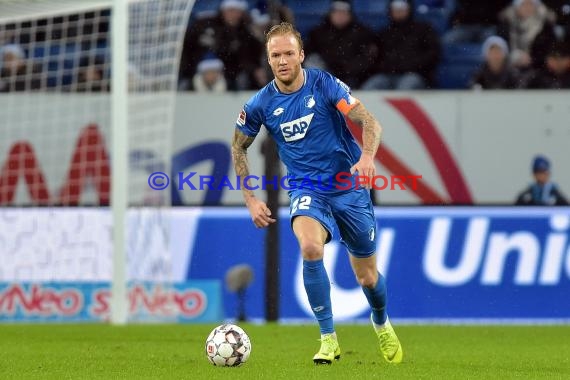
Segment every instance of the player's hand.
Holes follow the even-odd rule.
[[[257,228],[261,228],[269,226],[269,224],[273,223],[277,220],[271,218],[271,212],[267,206],[266,203],[256,198],[249,198],[246,204],[250,213],[253,222]]]
[[[357,183],[361,184],[364,188],[368,189],[372,189],[372,184],[373,178],[376,174],[376,168],[374,164],[373,156],[366,154],[362,154],[359,160],[356,164],[351,167],[351,175],[358,171]]]

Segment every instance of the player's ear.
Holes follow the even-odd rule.
[[[305,58],[305,54],[303,49],[301,49],[300,54],[300,62],[303,63]]]

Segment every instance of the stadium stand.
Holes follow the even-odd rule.
[[[316,25],[329,10],[330,0],[283,0],[282,3],[287,6],[294,12],[297,26],[303,35]],[[418,0],[416,3],[416,12],[419,19],[426,21],[432,24],[437,31],[441,33],[446,30],[449,24],[449,18],[455,8],[455,0]],[[382,27],[387,24],[387,0],[358,0],[353,2],[355,13],[358,19],[370,26],[373,29],[378,30]],[[192,19],[204,17],[212,14],[216,12],[221,1],[219,0],[197,0],[192,13]],[[258,1],[255,0],[247,0],[252,8]]]
[[[26,51],[27,56],[42,64],[47,76],[46,84],[48,88],[71,85],[73,78],[71,74],[81,63],[84,56],[88,55],[93,57],[93,49],[98,60],[108,60],[108,42],[104,40],[93,40],[88,44],[66,43],[36,44],[30,51]],[[466,89],[472,74],[482,62],[481,49],[480,44],[443,44],[443,59],[437,71],[437,84],[440,89]],[[415,13],[417,19],[430,23],[441,36],[449,29],[451,18],[456,8],[456,0],[415,0]],[[317,25],[328,11],[330,6],[330,0],[281,0],[283,4],[293,11],[297,27],[305,37],[311,29]],[[387,6],[388,0],[354,0],[353,9],[358,20],[377,31],[387,24]],[[191,23],[197,19],[215,14],[218,10],[221,0],[196,0],[190,20]],[[260,0],[248,0],[251,8],[257,5]],[[97,16],[103,18],[108,17],[108,11]]]
[[[438,83],[441,88],[450,89],[459,89],[466,88],[472,74],[481,62],[480,46],[471,44],[459,44],[450,46],[444,46],[444,58],[438,70]],[[283,0],[283,4],[289,7],[294,12],[296,24],[302,35],[306,36],[311,29],[317,25],[328,11],[330,6],[330,0]],[[450,18],[455,9],[455,0],[416,0],[415,5],[416,19],[430,23],[441,36],[449,27]],[[358,0],[353,2],[353,6],[356,17],[362,22],[377,31],[387,24],[387,8],[388,0]],[[197,0],[192,15],[192,20],[211,15],[217,11],[221,1]],[[254,6],[258,2],[255,0],[249,0],[250,6]]]
[[[82,15],[80,22],[77,15],[55,18],[49,29],[50,36],[46,35],[45,26],[48,20],[38,20],[33,26],[24,22],[23,26],[29,28],[28,32],[18,36],[17,43],[23,44],[26,56],[42,66],[42,71],[46,73],[46,85],[47,89],[59,88],[65,90],[69,89],[73,84],[79,68],[84,64],[99,65],[103,66],[103,62],[109,60],[109,47],[106,39],[110,14],[109,9],[96,12],[88,12]]]

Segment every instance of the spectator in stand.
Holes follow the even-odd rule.
[[[199,92],[209,92],[222,93],[227,91],[227,83],[224,76],[224,65],[221,60],[213,55],[208,55],[197,65],[197,72],[194,76],[192,83],[192,90]]]
[[[545,67],[534,70],[529,76],[526,83],[525,88],[532,89],[570,89],[570,54],[569,50],[561,40],[560,42],[555,43],[550,52],[547,54]]]
[[[180,77],[180,89],[189,89],[199,61],[207,52],[212,52],[223,61],[225,69],[225,76],[229,90],[246,90],[259,88],[260,84],[255,81],[257,71],[264,70],[260,63],[260,58],[263,54],[263,45],[254,37],[249,28],[248,2],[244,0],[223,0],[220,4],[220,11],[217,15],[196,21],[189,27],[185,39],[181,62]]]
[[[465,43],[482,43],[489,37],[496,34],[497,31],[498,15],[512,0],[497,0],[485,2],[484,5],[479,1],[467,0],[456,0],[456,8],[451,20],[452,28],[444,34],[442,40],[444,44]]]
[[[555,20],[555,15],[553,11],[549,9],[539,0],[514,0],[512,5],[503,10],[499,16],[500,23],[499,30],[499,34],[508,42],[510,49],[510,62],[519,70],[524,71],[535,67],[539,67],[543,65],[543,58],[553,40],[554,36],[552,32]]]
[[[367,90],[385,90],[389,89],[404,90],[423,89],[433,86],[435,79],[435,71],[440,60],[441,50],[439,36],[429,24],[414,20],[413,13],[414,6],[412,0],[391,0],[388,5],[390,22],[386,28],[382,30],[376,40],[379,49],[378,58],[373,68],[376,73],[363,84],[362,89]]]
[[[3,25],[2,29],[0,31],[0,47],[4,45],[7,45],[12,43],[17,40],[16,35],[17,37],[17,32],[16,34],[17,29],[16,24],[12,23],[8,23]]]
[[[80,61],[80,65],[78,73],[76,92],[108,92],[110,88],[110,84],[108,79],[105,75],[105,63],[104,58],[98,57],[94,59],[85,58]]]
[[[360,87],[364,81],[370,77],[377,53],[377,48],[374,42],[374,32],[370,29],[357,21],[353,12],[351,1],[347,0],[333,0],[330,4],[329,12],[317,26],[309,32],[307,42],[304,49],[307,56],[304,67],[317,67],[328,71],[343,81],[351,87],[356,88]]]
[[[556,15],[556,22],[558,26],[558,31],[563,35],[560,37],[570,38],[570,0],[546,0],[545,3]]]
[[[24,49],[19,44],[11,44],[3,46],[0,50],[0,92],[17,92],[44,89],[46,87],[42,85],[42,67],[38,64],[34,64],[31,60],[27,60]]]
[[[279,24],[281,22],[288,22],[294,24],[294,16],[292,10],[286,6],[279,0],[259,0],[250,11],[251,22],[251,30],[255,37],[263,44],[265,43],[265,33],[271,26]],[[263,60],[266,60],[265,55]]]
[[[482,53],[485,60],[482,67],[475,73],[472,79],[471,88],[476,89],[514,89],[520,87],[520,77],[515,69],[511,67],[508,61],[508,47],[506,42],[503,38],[496,36],[491,36],[485,40],[482,49]]]
[[[562,205],[569,205],[568,201],[560,191],[555,183],[550,181],[550,163],[548,159],[541,155],[539,155],[534,158],[532,166],[532,171],[534,179],[534,183],[532,184],[519,195],[516,201],[516,205],[537,205],[541,206]]]
[[[283,22],[288,22],[294,25],[294,18],[292,10],[286,6],[282,4],[280,0],[259,0],[250,11],[251,25],[250,29],[254,35],[263,46],[265,45],[265,32],[273,26]],[[256,70],[254,74],[254,79],[257,87],[262,87],[270,81],[273,75],[265,54],[260,55],[260,65],[264,70]]]

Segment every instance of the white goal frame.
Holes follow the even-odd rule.
[[[160,132],[174,121],[172,115],[166,111],[148,117],[144,115],[132,114],[133,100],[144,110],[150,112],[149,107],[142,108],[151,101],[159,107],[166,107],[170,111],[174,111],[175,82],[177,77],[184,35],[196,0],[0,0],[0,24],[17,23],[40,19],[100,10],[111,9],[109,34],[111,54],[110,105],[105,104],[106,125],[112,154],[111,167],[110,211],[112,219],[112,251],[104,250],[112,255],[110,322],[116,325],[126,324],[129,316],[128,283],[133,277],[129,270],[129,245],[127,220],[130,205],[149,205],[145,197],[143,202],[133,203],[132,187],[142,188],[135,179],[129,177],[133,161],[131,149],[137,149],[137,142],[129,133],[134,123],[144,129],[149,125]],[[39,91],[32,95],[42,101],[62,98],[64,85],[58,83],[59,91]],[[133,64],[136,59],[157,64],[155,70],[146,70]],[[131,73],[137,83],[140,87],[133,87],[130,79]],[[169,168],[170,151],[163,160]],[[99,99],[109,99],[88,94],[87,96]],[[140,5],[141,16],[136,12],[140,9],[133,5]],[[137,55],[139,51],[144,52],[133,58],[133,50]],[[158,206],[170,205],[168,200]],[[49,206],[55,204],[54,200],[49,200]],[[167,150],[157,147],[156,152]],[[131,37],[141,37],[141,42]],[[164,39],[173,44],[165,44]],[[169,62],[164,64],[163,57]]]
[[[112,75],[111,80],[111,140],[113,156],[111,163],[111,207],[113,222],[113,267],[111,287],[111,323],[117,325],[127,324],[128,314],[127,279],[126,213],[128,206],[128,171],[129,161],[128,129],[120,126],[129,126],[128,111],[128,86],[127,81],[128,63],[128,41],[129,21],[128,12],[129,0],[113,0],[111,18]]]

